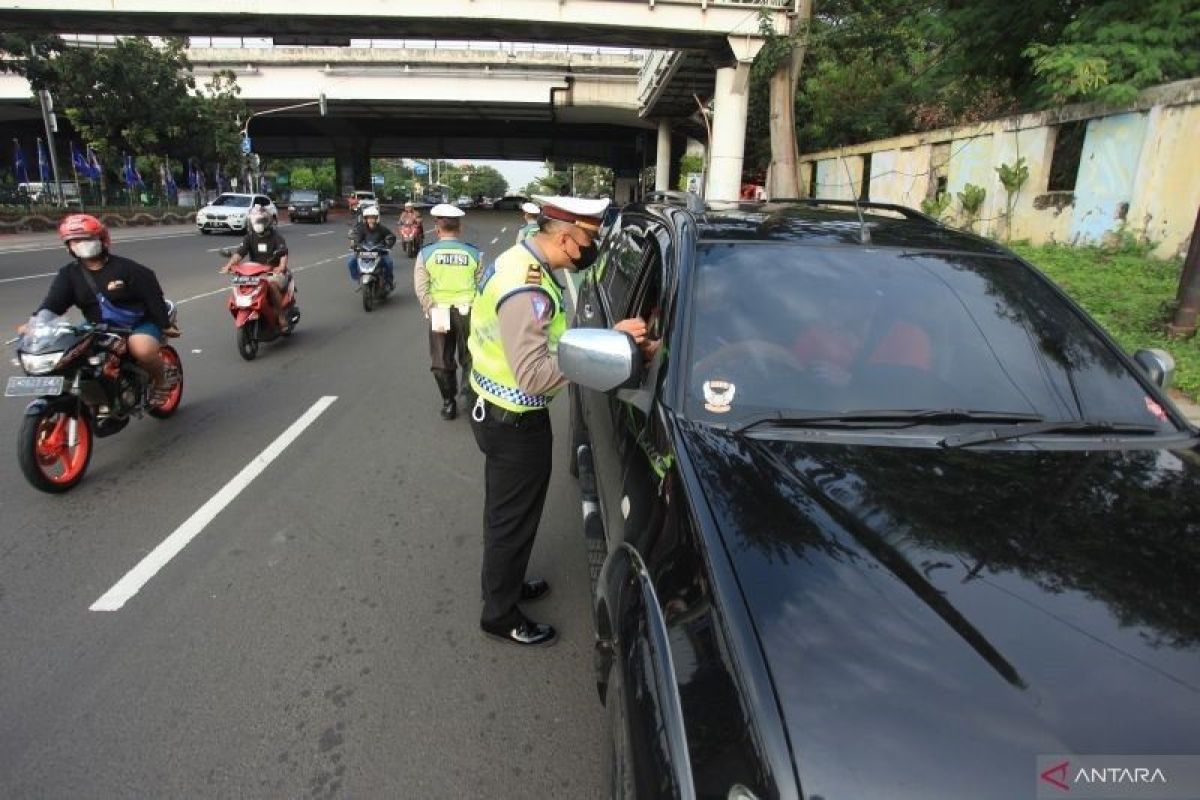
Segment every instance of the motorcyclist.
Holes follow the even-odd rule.
[[[399,226],[403,227],[405,225],[413,224],[420,226],[424,223],[420,211],[416,209],[412,201],[405,201],[404,208],[399,217]]]
[[[362,213],[362,222],[355,226],[351,233],[352,249],[356,250],[361,247],[385,247],[389,250],[396,244],[396,235],[380,222],[380,213],[377,206],[367,206]],[[388,289],[394,289],[393,263],[389,253],[382,253],[380,259]],[[351,254],[348,260],[348,268],[353,281],[357,284],[360,276],[357,261],[357,252]]]
[[[181,332],[172,323],[159,281],[152,270],[130,259],[111,254],[111,238],[107,227],[95,217],[87,214],[72,214],[63,219],[58,228],[59,237],[74,258],[72,262],[60,268],[35,314],[43,309],[57,315],[65,314],[72,306],[78,307],[88,321],[94,324],[107,323],[134,330],[128,338],[128,353],[151,376],[153,389],[152,402],[163,403],[179,378],[174,371],[165,368],[160,353],[160,344],[164,337],[177,337]],[[24,333],[26,325],[21,325],[17,332]]]
[[[285,240],[274,227],[270,214],[262,206],[255,206],[249,214],[247,233],[228,261],[221,269],[222,274],[232,272],[234,266],[247,258],[251,261],[272,267],[268,282],[272,302],[277,310],[280,329],[287,327],[287,316],[282,304],[282,298],[292,277],[288,268],[288,248]]]

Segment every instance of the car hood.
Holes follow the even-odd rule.
[[[251,208],[247,207],[233,206],[224,206],[206,205],[200,209],[200,213],[210,214],[211,213],[234,213],[247,214]]]
[[[683,421],[681,440],[735,569],[772,677],[804,794],[813,798],[1004,798],[1032,796],[1038,754],[1180,754],[1200,752],[1200,454],[1197,450],[1059,451],[887,447],[746,437]]]

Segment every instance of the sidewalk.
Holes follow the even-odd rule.
[[[1175,390],[1172,390],[1168,392],[1172,400],[1182,413],[1194,424],[1200,426],[1200,406],[1192,402]]]

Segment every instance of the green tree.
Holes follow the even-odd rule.
[[[1035,40],[1022,53],[1030,59],[1037,77],[1037,91],[1041,98],[1053,104],[1086,99],[1117,104],[1129,102],[1140,89],[1158,83],[1194,76],[1200,72],[1200,4],[1195,0],[1144,0],[1135,4],[1117,0],[1087,3],[1065,27],[1061,38]]]

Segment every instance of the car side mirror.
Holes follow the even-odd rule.
[[[1167,351],[1156,348],[1150,349],[1141,349],[1135,352],[1134,359],[1154,383],[1164,390],[1169,389],[1172,383],[1176,364],[1174,358]]]
[[[557,356],[560,369],[568,379],[583,386],[606,393],[615,389],[636,387],[640,382],[643,365],[642,355],[632,337],[620,331],[605,329],[579,328],[566,331],[558,342]]]

